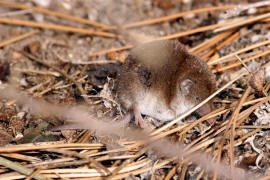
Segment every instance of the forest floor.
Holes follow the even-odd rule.
[[[18,1],[0,0],[0,156],[0,179],[166,179],[195,180],[204,179],[270,179],[270,54],[270,1],[204,0],[199,1],[193,0],[76,0],[22,0]],[[81,120],[84,113],[90,112],[100,119],[109,119],[114,122],[119,122],[125,112],[119,104],[113,88],[121,64],[125,61],[133,45],[124,34],[118,34],[113,20],[128,32],[130,37],[140,41],[154,40],[176,39],[185,45],[189,51],[201,57],[216,76],[218,90],[213,101],[215,107],[213,111],[195,121],[182,120],[177,124],[170,124],[159,121],[151,117],[143,116],[148,128],[142,130],[131,123],[125,131],[131,131],[128,136],[121,136],[117,129],[106,130],[105,126],[95,126],[95,121],[88,116],[90,127],[85,130],[69,130],[51,131],[52,128],[60,126],[71,116]],[[206,120],[215,116],[218,120],[211,126]]]

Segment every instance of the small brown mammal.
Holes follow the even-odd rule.
[[[169,40],[164,41],[157,41],[138,45],[137,47],[133,48],[129,56],[121,68],[119,75],[117,79],[118,83],[117,92],[120,103],[129,111],[128,119],[132,113],[135,117],[135,122],[142,127],[144,127],[144,123],[141,114],[148,115],[162,121],[169,121],[198,104],[214,92],[216,88],[215,77],[206,64],[198,57],[188,52],[184,46],[177,41]],[[196,111],[199,115],[205,115],[211,111],[211,106],[209,102]],[[210,125],[214,123],[214,120],[209,120]]]

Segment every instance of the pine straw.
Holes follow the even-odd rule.
[[[165,178],[167,180],[171,178],[177,173],[177,169],[182,168],[179,178],[184,180],[188,169],[188,165],[191,161],[188,157],[180,160],[173,157],[154,160],[145,155],[152,147],[149,143],[175,135],[183,141],[189,132],[201,124],[208,119],[233,112],[228,120],[218,123],[209,130],[202,133],[198,138],[193,140],[185,147],[185,151],[190,152],[200,152],[213,155],[213,161],[220,162],[222,157],[222,153],[229,152],[230,168],[233,176],[236,170],[234,166],[235,156],[235,147],[248,138],[259,132],[264,128],[269,128],[269,126],[248,126],[242,125],[248,118],[252,112],[270,100],[270,96],[256,99],[249,85],[239,100],[233,101],[227,106],[223,106],[204,116],[196,121],[179,126],[175,126],[175,123],[179,121],[204,104],[213,97],[223,90],[229,87],[238,80],[249,74],[246,72],[240,74],[221,88],[206,100],[174,120],[151,132],[151,139],[131,140],[122,139],[117,143],[122,146],[107,151],[107,143],[89,143],[91,136],[95,136],[92,131],[83,131],[77,143],[55,142],[16,145],[12,145],[0,148],[1,179],[10,179],[33,178],[37,179],[68,178],[79,178],[102,179],[102,177],[107,177],[107,179],[119,179],[155,171],[166,167],[168,171]],[[264,18],[268,17],[268,14],[259,18],[248,19],[244,22],[231,25],[232,22],[210,25],[158,38],[154,40],[172,39],[196,33],[212,30],[217,30],[216,28],[228,25],[224,29],[217,29],[224,32],[217,33],[211,38],[203,42],[191,50],[195,53],[201,55],[204,60],[208,60],[208,65],[212,67],[212,72],[223,72],[242,65],[235,57],[250,50],[268,45],[270,42],[269,40],[245,47],[222,57],[217,57],[216,52],[226,45],[229,45],[240,36],[240,29],[230,30],[233,28],[246,25],[250,23],[258,23]],[[106,29],[109,29],[113,27],[94,22],[87,22],[69,15],[48,11],[39,7],[28,7],[18,3],[9,3],[5,1],[0,2],[12,7],[24,9],[31,9],[35,11],[77,21]],[[132,27],[151,24],[169,20],[193,13],[232,8],[236,6],[225,6],[220,8],[205,8],[182,13],[177,15],[146,21],[131,23],[125,27]],[[63,71],[44,62],[22,51],[25,56],[50,68],[61,74],[64,78],[77,86],[83,96],[85,92],[80,82],[76,82],[72,75],[68,75]],[[4,42],[0,44],[0,48],[35,34],[40,31],[32,31]],[[132,45],[108,50],[103,50],[89,55],[91,56],[97,56],[101,54],[129,49]],[[270,52],[269,49],[267,51],[259,52],[252,56],[241,61],[245,63],[257,58],[266,56]],[[9,21],[2,18],[2,22],[23,25],[33,26],[32,22],[17,20]],[[252,128],[252,131],[236,137],[236,130],[245,128]],[[208,173],[206,169],[202,169],[197,178],[198,179]],[[264,86],[265,91],[269,91],[270,83]],[[48,24],[44,26],[33,24],[37,27],[48,28]],[[39,154],[55,157],[46,159]],[[213,179],[217,178],[219,174],[215,170]],[[214,68],[213,65],[222,64],[221,67]],[[17,101],[10,101],[9,104],[13,104]],[[64,30],[57,28],[53,28],[56,30]],[[270,176],[268,176],[260,179],[266,179]],[[241,108],[248,107],[244,110]],[[12,158],[14,162],[9,160]],[[110,164],[106,164],[109,160]],[[13,169],[10,173],[9,169]],[[92,30],[90,34],[94,33]]]

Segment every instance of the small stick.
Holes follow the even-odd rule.
[[[86,24],[106,29],[107,28],[112,28],[111,26],[103,24],[93,21],[78,17],[67,14],[62,13],[58,12],[51,11],[47,9],[41,7],[33,6],[28,6],[21,3],[12,2],[3,0],[0,0],[0,4],[2,4],[13,8],[20,9],[31,10],[36,12],[41,13],[58,17],[65,19],[71,20],[85,24]]]
[[[26,26],[38,28],[48,29],[52,29],[54,30],[70,32],[83,34],[100,36],[113,38],[117,37],[115,34],[101,31],[97,31],[81,28],[77,28],[69,26],[57,25],[56,24],[40,23],[32,21],[23,20],[7,18],[0,18],[0,23],[10,24]]]
[[[11,44],[15,42],[19,41],[31,36],[40,32],[39,30],[33,30],[35,31],[28,32],[24,34],[18,36],[8,40],[1,43],[0,44],[0,48],[1,48],[9,44]]]

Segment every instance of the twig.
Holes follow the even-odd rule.
[[[148,149],[149,151],[149,147],[146,147],[142,149],[137,153],[136,153],[134,157],[131,158],[126,160],[119,166],[112,171],[111,176],[106,179],[107,180],[113,179],[113,178],[119,171],[132,162],[137,158],[144,154]]]
[[[115,34],[101,31],[96,31],[87,29],[79,28],[68,26],[59,25],[53,24],[44,23],[40,23],[32,21],[23,20],[7,18],[0,18],[0,23],[10,24],[26,26],[38,28],[48,29],[52,29],[54,30],[70,32],[83,34],[100,36],[113,38],[117,37]]]
[[[151,166],[149,167],[148,167],[140,169],[127,173],[120,174],[115,176],[114,178],[117,179],[122,179],[131,175],[131,174],[134,175],[140,174],[151,170],[154,168]],[[156,169],[161,168],[166,165],[170,163],[170,162],[174,160],[172,159],[168,160],[164,160],[155,164],[155,167]]]
[[[19,11],[15,11],[3,13],[0,14],[0,17],[13,16],[24,15],[25,14],[32,13],[32,10],[17,10]]]
[[[241,142],[242,141],[243,141],[251,136],[252,136],[257,133],[261,131],[261,128],[258,128],[246,134],[235,141],[235,144],[237,144]],[[224,148],[225,150],[230,148],[230,144],[226,144],[228,145],[224,146],[223,150]]]
[[[225,14],[224,18],[228,19],[226,18],[231,18],[231,17],[239,15],[241,12],[252,8],[258,8],[256,7],[266,6],[270,4],[270,1],[269,0],[265,0],[267,1],[263,1],[254,3],[249,3],[246,5],[238,5],[237,7],[230,9],[226,11],[226,16]]]
[[[206,63],[209,65],[213,65],[218,63],[229,62],[229,60],[226,60],[229,58],[244,52],[248,51],[252,49],[259,48],[257,47],[263,46],[269,44],[270,44],[270,40],[265,41],[261,42],[258,43],[247,47],[239,50],[235,52],[229,54],[213,61],[211,62]]]
[[[73,151],[58,149],[47,149],[48,152],[53,152],[60,153],[70,156],[74,156],[78,157],[82,159],[85,159],[92,163],[97,167],[101,169],[107,174],[111,174],[111,172],[107,169],[109,168],[107,168],[99,162],[93,158],[89,157],[86,155]]]
[[[222,42],[214,48],[207,53],[202,56],[201,58],[204,59],[208,58],[210,56],[214,53],[219,50],[223,47],[228,44],[232,41],[239,37],[240,33],[240,31],[238,31],[236,32],[229,37],[224,41]],[[207,62],[211,62],[213,60],[210,60]]]
[[[200,13],[205,12],[211,11],[222,10],[230,9],[236,7],[236,5],[231,5],[233,6],[228,6],[212,7],[208,7],[200,9],[197,9],[189,11],[183,12],[176,14],[163,17],[159,18],[153,19],[142,21],[130,23],[123,26],[125,28],[129,28],[141,26],[145,25],[149,25],[159,23],[161,22],[173,20],[187,15],[190,14]]]
[[[270,100],[270,96],[266,97],[260,99],[263,99],[256,104],[252,106],[240,113],[236,121],[237,122],[237,126],[238,126],[244,121],[246,117],[250,115],[253,111],[266,102]],[[217,127],[218,130],[219,131],[212,135],[215,136],[216,136],[221,133],[226,129],[226,124],[227,126],[229,122],[227,121],[225,122],[220,126],[222,127]],[[249,133],[244,136],[238,139],[236,142],[237,143],[241,141],[250,136],[252,136]],[[226,148],[224,149],[228,149],[230,146],[229,144],[223,147]],[[206,150],[209,152],[212,147],[210,147]],[[244,103],[244,105],[249,104],[251,103],[248,102],[246,103]]]
[[[186,31],[165,36],[156,38],[152,40],[151,41],[165,40],[177,38],[184,36],[189,35],[200,32],[202,32],[214,29],[217,27],[223,26],[223,25],[231,23],[232,22],[225,22],[227,23],[215,24],[201,27]],[[130,45],[129,45],[121,47],[117,48],[110,49],[104,50],[103,50],[93,53],[89,54],[89,57],[92,57],[100,55],[105,54],[112,52],[120,51],[132,48],[134,46]],[[146,41],[149,42],[151,42],[150,41]]]
[[[191,51],[195,53],[196,54],[198,54],[204,51],[212,46],[216,44],[220,41],[228,36],[233,32],[231,31],[228,31],[218,34],[215,36],[207,40],[206,40],[198,46],[191,49]]]
[[[93,21],[89,20],[74,16],[71,15],[58,12],[51,11],[47,9],[41,8],[43,7],[32,6],[28,6],[20,3],[7,1],[3,0],[0,0],[0,4],[2,4],[11,7],[19,9],[24,9],[31,10],[36,12],[41,13],[58,17],[71,20],[76,21],[81,23],[90,25],[102,28],[111,28],[111,26],[103,24]]]
[[[173,179],[171,178],[175,175],[177,168],[177,166],[174,166],[169,172],[166,176],[164,180],[168,180]]]
[[[255,59],[266,55],[270,53],[270,47],[268,50],[264,51],[253,56],[246,59],[242,60],[244,64],[245,63]],[[235,63],[227,65],[228,66],[221,67],[214,70],[213,69],[214,74],[216,72],[220,72],[236,67],[242,64],[239,62],[235,62]]]
[[[89,149],[87,148],[94,149],[99,149],[103,147],[103,144],[98,143],[94,143],[88,144],[90,143],[80,144],[76,143],[62,144],[42,143],[37,143],[39,144],[33,144],[15,145],[11,146],[3,147],[0,148],[0,152],[12,152],[29,151],[40,150],[44,149],[61,148],[74,148]],[[64,141],[63,143],[65,143]]]
[[[231,24],[233,22],[226,22],[224,23],[214,24],[201,27],[186,31],[177,33],[174,34],[161,37],[159,37],[153,40],[154,41],[161,40],[165,40],[178,38],[180,37],[189,35],[194,34],[200,32],[208,31],[209,30],[216,29],[217,27],[221,27],[227,24]]]
[[[46,71],[37,70],[31,69],[24,69],[14,68],[14,70],[22,73],[36,74],[47,75],[51,75],[57,77],[61,76],[60,75],[58,72]]]
[[[230,29],[237,28],[241,26],[242,26],[253,23],[257,21],[265,19],[270,17],[270,13],[266,13],[266,14],[261,15],[249,18],[245,20],[241,20],[232,24],[228,25],[224,27],[219,28],[214,30],[215,34],[217,32],[225,31]]]
[[[235,179],[234,174],[234,143],[235,134],[236,124],[236,119],[238,118],[239,114],[240,111],[243,105],[243,104],[246,100],[246,99],[250,92],[252,88],[249,86],[245,92],[242,96],[240,100],[231,117],[231,120],[228,120],[232,123],[231,127],[230,142],[230,160],[231,172],[233,176],[233,180]],[[226,135],[222,137],[225,138],[226,138]]]
[[[24,34],[18,36],[8,40],[4,42],[0,43],[0,48],[12,43],[16,42],[31,36],[40,32],[39,30],[33,30],[35,31],[28,32]]]
[[[268,125],[241,125],[243,126],[238,126],[238,128],[247,129],[270,129],[270,126]]]
[[[260,102],[256,104],[251,107],[250,107],[244,111],[240,113],[235,121],[237,126],[243,122],[245,118],[246,117],[262,104],[270,99],[270,97],[266,97],[265,96],[264,101],[260,101]],[[224,145],[225,139],[228,135],[230,126],[232,118],[228,121],[226,123],[227,125],[225,130],[225,126],[222,128],[220,128],[220,132],[225,131],[224,135],[221,137],[225,137],[221,139],[222,140],[218,142],[219,147],[218,150],[218,157],[217,162],[220,162],[222,152],[224,148]],[[217,174],[215,172],[213,180],[215,180],[217,178]],[[226,145],[229,147],[230,147],[230,145]]]
[[[247,66],[238,55],[235,55],[236,58],[237,56],[237,58],[247,71],[251,74],[253,74],[249,69]]]
[[[113,52],[115,52],[129,49],[133,48],[133,45],[126,45],[128,46],[118,47],[120,48],[115,48],[103,50],[89,54],[88,56],[90,57],[94,57],[99,55],[106,54]]]
[[[90,61],[74,60],[70,60],[66,59],[60,55],[54,50],[52,50],[53,54],[61,61],[67,63],[83,65],[96,64],[104,64],[113,63],[117,63],[116,61],[110,60],[102,60]]]
[[[40,173],[41,169],[37,169],[33,171],[32,172],[29,176],[28,174],[28,177],[24,180],[29,180],[33,179],[36,175]]]

